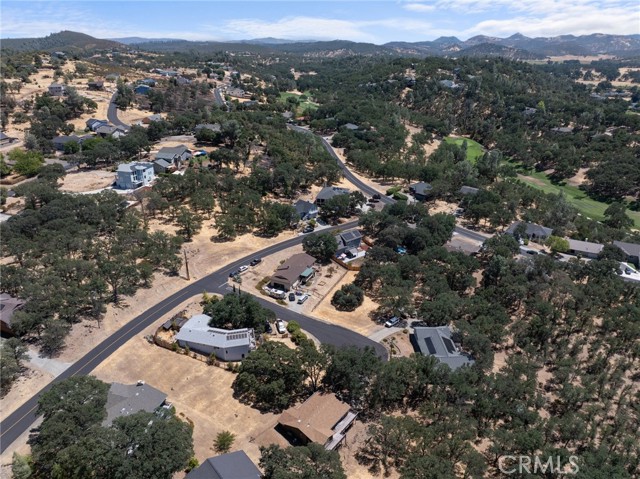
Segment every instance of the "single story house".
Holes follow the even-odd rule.
[[[602,244],[589,242],[570,239],[568,238],[569,247],[568,254],[580,256],[585,258],[596,259],[604,247]]]
[[[241,98],[245,98],[251,95],[247,95],[247,94],[243,89],[239,88],[228,88],[226,92],[226,94],[232,97]]]
[[[203,124],[197,124],[194,129],[195,134],[196,133],[203,129],[209,130],[215,132],[220,132],[221,130],[221,125],[218,123],[211,124],[209,123],[205,123]]]
[[[155,156],[155,160],[164,160],[173,163],[176,167],[180,167],[183,162],[189,160],[193,156],[190,150],[184,145],[179,145],[175,147],[165,147],[161,148]]]
[[[103,90],[104,86],[104,82],[102,81],[89,81],[87,85],[89,90],[95,91],[99,91]]]
[[[99,127],[104,126],[108,126],[109,122],[106,120],[101,120],[93,118],[90,119],[86,121],[86,125],[87,129],[88,129],[95,132]]]
[[[464,185],[459,189],[459,193],[463,195],[474,195],[478,193],[479,189],[474,187],[468,186],[464,186]]]
[[[66,93],[66,89],[65,85],[61,84],[53,83],[48,88],[48,93],[52,96],[62,96]]]
[[[172,162],[162,159],[158,159],[153,161],[154,167],[154,171],[156,174],[167,173],[176,170],[176,165]]]
[[[354,423],[357,413],[353,412],[348,404],[341,401],[333,394],[327,394],[316,392],[303,403],[286,410],[278,419],[278,427],[305,445],[312,442],[322,445],[327,450],[335,450],[342,444],[348,430]]]
[[[316,275],[313,266],[315,262],[315,258],[305,253],[300,253],[292,256],[287,260],[276,268],[276,272],[271,276],[269,286],[278,290],[288,291],[295,288],[300,284],[305,284]]]
[[[102,125],[96,128],[95,133],[102,137],[107,137],[120,138],[127,135],[127,130],[120,126],[115,126],[106,124],[108,125]]]
[[[449,79],[446,80],[442,80],[438,83],[443,87],[453,89],[458,88],[461,86],[452,80],[447,80]]]
[[[4,132],[0,132],[0,145],[9,144],[10,144],[18,140],[17,138],[7,136]]]
[[[186,348],[207,355],[214,354],[218,359],[226,361],[239,361],[245,358],[256,346],[254,330],[250,328],[227,330],[210,327],[209,324],[211,317],[203,313],[192,317],[181,327],[175,338],[180,347]]]
[[[152,122],[158,122],[163,120],[162,116],[159,114],[155,114],[144,118],[140,121],[144,124],[149,124]]]
[[[51,140],[55,149],[59,151],[64,151],[66,143],[75,142],[79,144],[88,139],[93,138],[93,135],[85,135],[81,136],[73,135],[68,136],[57,136]]]
[[[151,78],[147,78],[142,80],[138,83],[143,84],[151,87],[155,87],[156,85],[156,80]]]
[[[62,59],[66,58],[66,53],[61,51],[56,51],[50,54],[50,58],[55,59]]]
[[[434,327],[426,327],[420,326],[414,328],[413,340],[419,351],[424,355],[433,356],[454,370],[466,365],[471,365],[475,362],[471,356],[462,352],[457,348],[452,339],[452,331],[448,326]]]
[[[342,126],[346,129],[352,131],[359,130],[360,127],[358,125],[351,123],[347,123]]]
[[[409,191],[412,195],[418,201],[424,201],[428,199],[431,194],[432,187],[429,183],[423,182],[419,182],[409,186]]]
[[[116,187],[122,189],[135,189],[140,187],[149,185],[155,177],[153,163],[147,162],[132,162],[119,165],[116,172]]]
[[[190,471],[184,479],[259,479],[263,476],[261,472],[249,458],[244,451],[240,450],[207,459],[198,467]]]
[[[356,229],[346,231],[342,232],[335,235],[338,244],[338,248],[335,255],[338,256],[344,253],[348,254],[350,256],[355,257],[357,254],[362,241],[362,235],[360,231]]]
[[[137,94],[146,95],[150,92],[151,88],[150,86],[143,84],[139,85],[137,85],[134,89],[134,93]]]
[[[25,301],[21,299],[12,297],[12,296],[6,293],[0,293],[0,332],[7,334],[13,334],[12,325],[11,321],[14,313],[24,307]]]
[[[350,190],[346,188],[339,187],[333,186],[327,186],[322,189],[318,194],[315,201],[316,205],[321,205],[326,201],[337,196],[350,194]]]
[[[636,267],[640,267],[640,244],[623,242],[619,241],[614,241],[613,244],[623,251],[626,255],[627,262],[635,264]]]
[[[191,83],[191,80],[187,78],[182,76],[178,76],[176,79],[176,84],[179,85],[187,85]]]
[[[522,236],[531,240],[545,240],[552,235],[553,231],[552,229],[533,223],[516,221],[509,226],[505,232],[505,233],[515,237],[518,239]]]
[[[127,416],[143,411],[152,413],[165,404],[167,395],[161,391],[140,381],[137,384],[129,385],[118,383],[112,383],[108,392],[106,406],[107,416],[101,425],[106,426],[110,426],[116,418]]]
[[[570,127],[556,127],[551,129],[552,132],[562,134],[568,134],[573,132],[573,129]]]
[[[315,204],[308,201],[303,200],[299,200],[293,205],[295,209],[297,214],[301,220],[306,220],[316,218],[319,212],[318,208]]]

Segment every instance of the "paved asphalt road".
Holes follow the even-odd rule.
[[[130,125],[125,124],[118,118],[117,113],[117,108],[114,102],[117,95],[117,90],[110,100],[107,112],[107,118],[110,123],[116,126],[120,126],[124,128],[130,128]]]
[[[39,396],[57,382],[73,376],[87,375],[96,367],[130,339],[160,319],[178,304],[190,297],[206,291],[224,294],[229,292],[228,279],[229,273],[238,269],[239,265],[248,264],[252,258],[267,256],[302,242],[303,235],[272,246],[236,261],[193,283],[162,301],[128,323],[86,354],[0,423],[0,454],[37,420],[35,413]],[[302,328],[324,343],[341,346],[373,347],[380,357],[387,358],[387,352],[382,345],[345,328],[323,322],[295,312],[256,296],[260,303],[276,312],[277,316],[287,321],[294,320],[298,321]],[[345,177],[369,196],[379,192],[356,178],[342,162],[325,139],[320,137],[326,150],[334,157],[342,169]],[[112,124],[128,126],[118,120],[114,101],[115,93],[108,108],[108,119]],[[456,231],[460,234],[483,242],[486,237],[457,226]],[[353,221],[324,231],[348,228],[356,226],[358,221]],[[295,126],[288,125],[294,130],[312,135],[309,130]],[[392,204],[394,200],[382,194],[381,201],[386,204]]]
[[[214,99],[217,105],[222,107],[227,106],[227,105],[219,89],[215,88],[213,91]]]

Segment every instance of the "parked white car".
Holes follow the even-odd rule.
[[[303,304],[309,297],[309,295],[307,294],[303,294],[297,301],[298,304]]]
[[[276,323],[276,328],[279,334],[283,334],[286,333],[286,327],[284,321],[280,319],[277,319],[275,325]]]
[[[245,265],[241,265],[243,266],[240,266],[238,270],[240,274],[241,273],[242,273],[248,270],[249,268],[249,266]]]

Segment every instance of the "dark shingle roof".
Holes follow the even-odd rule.
[[[410,190],[414,192],[416,194],[422,195],[426,195],[431,189],[432,191],[432,187],[429,183],[423,182],[419,182],[410,186]]]
[[[260,479],[261,473],[255,465],[249,458],[243,450],[206,459],[203,464],[189,472],[185,479]]]
[[[107,414],[107,418],[103,421],[103,425],[107,426],[112,424],[115,419],[122,416],[127,416],[141,411],[154,412],[157,408],[163,404],[167,396],[161,391],[149,385],[143,383],[139,384],[127,385],[119,383],[112,383],[108,393],[106,406]]]
[[[348,194],[350,193],[350,190],[346,188],[332,186],[328,186],[323,188],[316,197],[316,200],[320,199],[323,200],[327,200],[337,196]]]
[[[476,194],[478,193],[479,189],[474,187],[466,186],[462,186],[458,192],[464,195],[471,194],[471,195]]]
[[[317,211],[317,206],[314,204],[310,202],[303,200],[298,200],[294,205],[294,207],[296,211],[299,215],[306,214],[312,211]]]
[[[473,365],[475,361],[468,355],[459,351],[451,339],[452,333],[449,327],[445,326],[439,327],[414,327],[414,334],[417,345],[422,354],[434,356],[441,362],[448,365],[453,370],[457,369],[465,365]]]
[[[549,228],[533,223],[528,223],[529,222],[525,223],[526,228],[525,231],[526,236],[549,237],[553,232],[553,230]],[[521,223],[520,221],[516,221],[510,225],[506,232],[508,234],[514,235],[518,227]]]
[[[613,244],[622,250],[626,254],[629,256],[640,257],[640,244],[630,243],[618,241],[614,241]]]
[[[173,161],[176,156],[180,156],[190,150],[184,145],[179,145],[175,147],[165,147],[161,148],[155,156],[156,159],[164,159]]]

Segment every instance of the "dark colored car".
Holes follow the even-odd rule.
[[[303,233],[308,234],[306,233],[310,233],[314,231],[314,227],[311,226],[307,226],[303,229]]]
[[[255,266],[262,262],[262,259],[260,258],[255,258],[250,262],[250,266]]]
[[[240,273],[237,271],[233,271],[229,273],[229,277],[232,278],[238,275]]]
[[[269,334],[271,334],[273,331],[273,329],[270,322],[268,321],[266,321],[265,324],[265,332]]]
[[[372,198],[375,199],[379,200],[381,199],[381,195],[377,193],[375,194],[373,194]]]
[[[296,300],[295,293],[291,292],[288,297],[291,302],[295,301]]]

